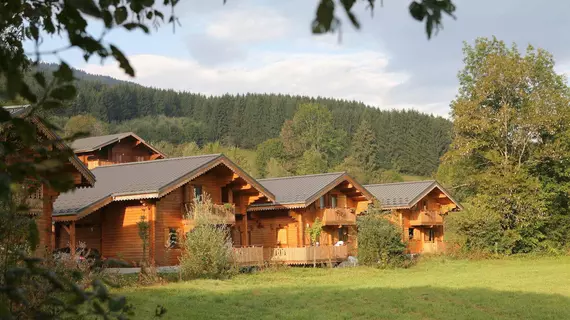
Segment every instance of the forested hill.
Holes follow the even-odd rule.
[[[111,81],[106,77],[100,81],[92,81],[99,76],[91,76],[86,80],[78,81],[78,98],[59,115],[67,117],[82,114],[90,114],[105,122],[114,124],[111,131],[124,130],[133,130],[149,141],[165,141],[176,144],[194,141],[200,146],[210,142],[218,141],[223,145],[251,149],[268,139],[278,137],[286,120],[292,119],[300,104],[313,103],[326,107],[332,115],[332,126],[346,133],[348,139],[343,147],[345,156],[349,155],[353,134],[365,118],[375,132],[379,151],[386,160],[382,167],[395,170],[401,173],[429,176],[437,169],[439,159],[447,149],[451,138],[451,122],[443,118],[420,113],[416,111],[383,111],[358,102],[333,99],[271,94],[254,94],[213,96],[145,87],[127,82]]]

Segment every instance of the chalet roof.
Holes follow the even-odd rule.
[[[63,141],[54,131],[47,127],[39,117],[31,115],[30,119],[36,126],[49,140],[54,142],[55,146],[60,150],[70,150],[70,147],[66,144]],[[94,185],[95,181],[95,177],[82,161],[77,158],[78,157],[74,155],[69,158],[70,163],[76,168],[85,180],[90,185]],[[16,105],[12,106],[5,106],[1,108],[8,111],[12,117],[25,117],[31,109],[30,110],[30,105]]]
[[[333,188],[343,181],[348,180],[352,183],[367,196],[372,200],[372,195],[362,186],[351,178],[346,172],[331,173],[297,176],[276,178],[262,179],[258,180],[262,185],[275,195],[275,203],[271,204],[256,204],[252,206],[268,206],[292,204],[302,204],[302,206],[307,206],[319,197],[325,192]]]
[[[434,189],[437,188],[443,192],[460,207],[462,206],[450,196],[450,195],[436,180],[427,180],[423,181],[417,181],[379,184],[365,185],[364,187],[367,189],[379,200],[382,207],[388,209],[398,209],[411,208],[426,195]]]
[[[125,132],[121,133],[99,136],[89,137],[87,138],[77,139],[71,144],[71,148],[77,153],[89,152],[97,150],[111,144],[118,142],[123,139],[128,137],[132,137],[140,141],[144,144],[149,148],[164,157],[166,156],[161,152],[149,144],[136,134],[132,132]]]
[[[92,170],[97,180],[96,187],[80,189],[60,195],[54,204],[53,216],[72,216],[76,215],[80,218],[104,206],[113,201],[125,200],[159,198],[218,165],[223,163],[254,187],[270,199],[274,199],[273,195],[222,154],[205,155],[157,160],[151,161],[137,162],[97,167]]]

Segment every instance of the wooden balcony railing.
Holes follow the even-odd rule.
[[[214,224],[233,224],[236,222],[235,215],[235,204],[226,203],[221,205],[217,204],[212,205],[211,215],[204,221],[209,221]],[[183,212],[185,212],[187,218],[183,220],[184,227],[185,233],[191,229],[195,226],[196,218],[200,218],[195,215],[196,214],[192,209],[190,203],[183,203]]]
[[[319,263],[328,262],[336,262],[344,260],[348,258],[348,246],[309,246],[311,247],[289,248],[264,248],[264,258],[270,262],[278,262],[288,264],[309,264],[315,262]]]
[[[439,211],[420,211],[416,219],[411,219],[410,221],[410,225],[412,226],[429,225],[442,225],[443,223],[443,218]]]
[[[263,265],[265,261],[264,258],[264,252],[263,247],[256,247],[253,246],[249,247],[239,247],[233,248],[233,252],[235,261],[238,265],[245,266],[259,266]]]
[[[354,209],[348,208],[327,208],[323,210],[323,225],[356,225],[356,214]]]

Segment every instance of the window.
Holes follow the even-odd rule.
[[[348,227],[345,226],[338,229],[338,240],[340,241],[347,242],[348,240]]]
[[[319,208],[321,209],[325,208],[325,196],[321,196],[319,200]]]
[[[287,243],[287,229],[283,228],[279,228],[281,229],[277,229],[277,244],[282,245],[286,245]]]
[[[140,162],[145,161],[145,157],[143,156],[135,156],[135,158],[136,162]]]
[[[202,198],[202,186],[200,185],[195,185],[193,186],[194,192],[194,199],[201,200]]]
[[[335,195],[331,195],[331,206],[332,208],[336,208],[337,206],[337,196]]]
[[[433,242],[435,238],[435,234],[434,229],[430,228],[431,229],[427,229],[425,234],[424,241]]]
[[[408,238],[409,240],[413,240],[414,238],[414,228],[409,228],[408,231]]]
[[[170,249],[177,248],[179,247],[179,237],[178,230],[175,228],[168,228],[166,243],[166,247]]]
[[[121,154],[114,153],[113,156],[113,162],[118,163],[122,163],[123,161],[123,155]]]
[[[428,202],[429,201],[425,200],[423,202],[423,210],[426,211],[427,211],[428,207]]]

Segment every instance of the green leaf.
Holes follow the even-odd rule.
[[[68,84],[56,88],[50,92],[50,97],[60,100],[68,100],[74,98],[76,95],[76,87],[70,84]]]
[[[149,30],[147,26],[143,24],[139,23],[131,22],[132,23],[127,23],[123,25],[124,28],[130,31],[134,29],[138,28],[142,29],[145,33],[149,33]]]
[[[118,25],[122,24],[127,18],[128,12],[127,13],[127,8],[123,6],[121,6],[116,9],[114,13],[115,21]]]
[[[57,78],[58,80],[62,80],[59,82],[69,82],[74,80],[73,70],[70,67],[67,63],[63,62],[61,62],[58,69],[54,72],[53,71],[53,76]]]
[[[36,72],[34,75],[34,77],[36,81],[41,87],[45,89],[46,85],[46,82],[44,74],[41,72]]]
[[[423,5],[419,4],[419,3],[415,1],[410,4],[409,9],[411,16],[415,19],[419,21],[422,21],[427,13]]]
[[[134,78],[135,74],[134,69],[133,69],[125,55],[116,47],[114,45],[110,45],[113,57],[119,62],[119,66],[129,75]]]
[[[109,310],[113,312],[117,312],[123,309],[123,308],[126,304],[126,299],[124,296],[121,296],[117,297],[109,299],[108,304]]]
[[[94,1],[90,0],[71,0],[70,3],[76,8],[83,13],[94,17],[101,18],[101,12],[97,5],[96,5]]]

